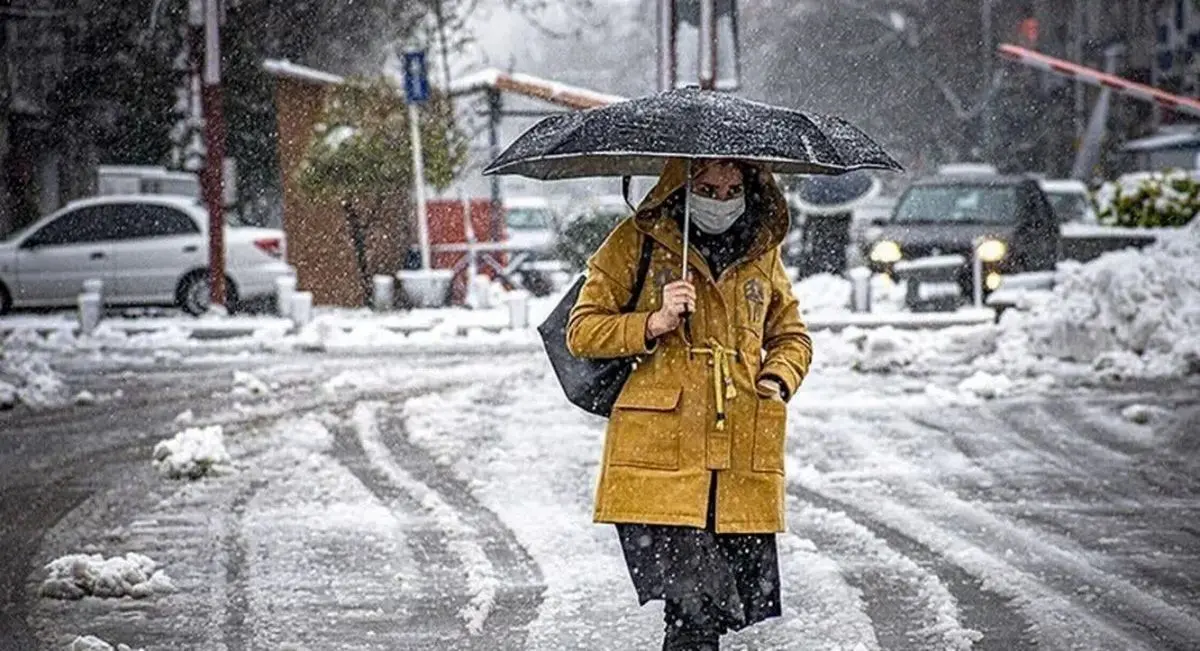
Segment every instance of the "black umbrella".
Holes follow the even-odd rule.
[[[902,171],[902,167],[866,134],[843,119],[749,101],[721,92],[685,88],[544,119],[525,132],[482,172],[486,175],[511,174],[542,180],[554,180],[602,176],[658,176],[667,158],[731,158],[753,162],[774,173],[834,175],[864,169]],[[684,200],[684,251],[689,247],[690,201]],[[687,259],[684,255],[683,278],[686,274]]]
[[[863,170],[836,176],[813,176],[806,178],[800,183],[798,191],[794,197],[802,212],[812,215],[829,215],[850,212],[859,204],[878,194],[882,184],[870,173]]]
[[[514,174],[542,180],[603,176],[658,176],[666,158],[734,158],[754,162],[777,174],[837,174],[860,169],[902,170],[901,166],[867,135],[841,118],[809,113],[745,100],[725,93],[687,88],[620,102],[603,107],[545,118],[523,134],[484,170],[483,174]]]

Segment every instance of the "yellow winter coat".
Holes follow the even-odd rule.
[[[712,471],[718,471],[715,530],[720,533],[762,533],[784,531],[784,454],[787,410],[783,401],[758,396],[756,380],[769,375],[785,383],[788,397],[795,394],[809,369],[812,346],[779,254],[789,223],[786,201],[769,174],[759,174],[765,196],[762,203],[770,207],[747,254],[714,279],[705,259],[694,250],[689,252],[690,273],[698,295],[690,348],[681,330],[665,335],[649,350],[645,340],[646,319],[660,306],[662,286],[680,278],[682,231],[662,203],[687,180],[684,161],[669,161],[657,185],[632,217],[619,225],[588,263],[588,279],[571,314],[567,335],[570,352],[584,358],[611,358],[638,355],[642,357],[616,402],[608,425],[594,513],[596,522],[705,526]],[[620,309],[630,297],[644,235],[657,241],[648,275],[635,312],[621,314]]]

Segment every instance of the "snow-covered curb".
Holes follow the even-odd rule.
[[[141,649],[134,649],[128,645],[124,644],[117,644],[115,647],[107,642],[95,636],[88,635],[76,637],[65,649],[65,651],[144,651]]]
[[[153,450],[154,464],[165,476],[175,479],[185,478],[197,479],[211,473],[226,469],[231,463],[231,458],[224,445],[222,427],[218,425],[200,428],[188,428],[171,438],[157,443]]]
[[[134,598],[146,598],[156,594],[173,592],[175,587],[169,578],[150,557],[130,552],[123,557],[105,558],[101,555],[72,554],[55,560],[45,566],[48,575],[41,585],[40,594],[45,597],[59,599],[78,599],[88,596],[107,598],[119,598],[127,596]]]

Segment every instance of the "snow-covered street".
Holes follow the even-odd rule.
[[[654,649],[661,641],[661,604],[638,608],[612,527],[591,525],[591,501],[604,424],[567,404],[540,353],[350,355],[232,355],[179,366],[81,360],[61,367],[71,392],[88,389],[99,401],[53,410],[0,413],[3,538],[0,565],[5,582],[0,634],[12,649],[63,648],[83,634],[144,649]],[[1200,644],[1200,472],[1200,389],[1193,380],[1093,386],[1022,384],[993,400],[917,374],[869,374],[823,365],[793,402],[788,460],[790,532],[780,537],[785,617],[728,638],[730,649],[1194,649]],[[72,554],[151,559],[171,589],[145,589],[137,596],[41,597],[48,563]],[[187,430],[193,465],[215,469],[189,481],[154,467],[154,445]]]

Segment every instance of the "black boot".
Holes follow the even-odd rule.
[[[669,629],[664,638],[663,651],[719,651],[719,635],[710,632],[689,630]]]

